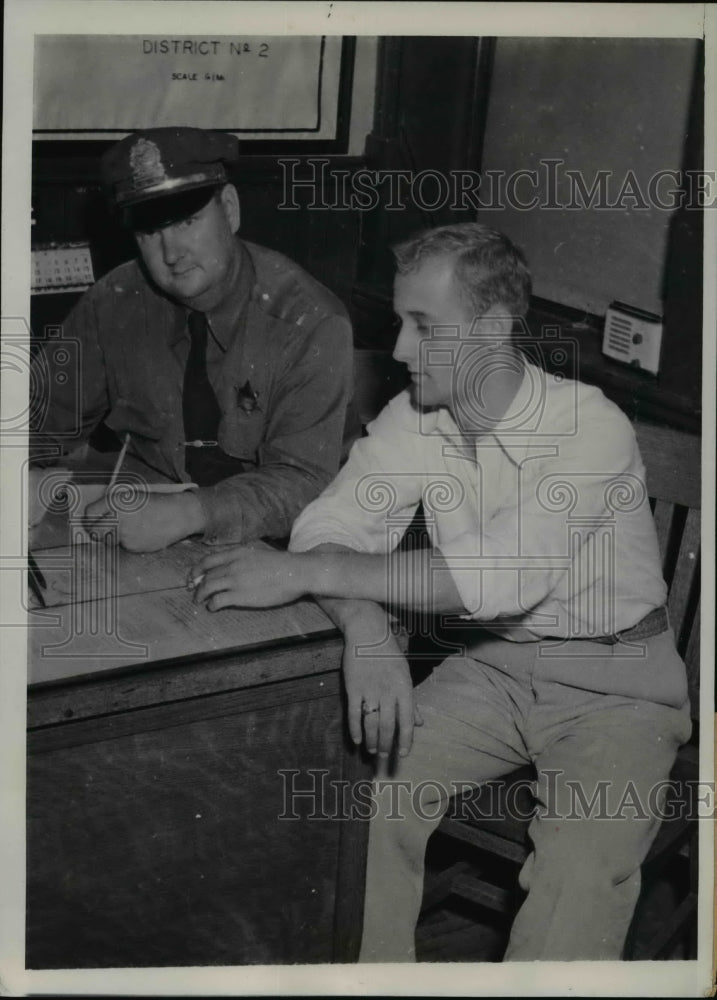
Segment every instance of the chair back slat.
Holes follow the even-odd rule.
[[[700,525],[700,512],[696,510],[688,510],[687,517],[681,537],[674,572],[669,591],[668,606],[672,626],[678,639],[688,626],[684,619],[688,611],[695,584],[696,571],[699,565]]]
[[[669,568],[668,561],[669,541],[674,512],[674,504],[670,502],[661,500],[655,500],[653,514],[658,540],[662,563],[662,571],[669,586],[668,572]]]
[[[699,718],[700,655],[700,608],[698,604],[691,622],[684,655],[684,661],[686,666],[692,718]]]
[[[634,427],[646,472],[647,489],[650,497],[662,560],[662,568],[668,588],[668,609],[679,652],[686,664],[692,716],[698,718],[699,709],[700,616],[701,438],[696,435],[673,429],[634,421]]]
[[[648,494],[656,499],[679,504],[685,507],[700,509],[701,503],[701,438],[697,435],[674,429],[636,421],[633,425],[641,455],[646,468]]]

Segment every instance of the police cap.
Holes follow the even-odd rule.
[[[122,212],[124,223],[137,229],[137,221],[145,218],[169,222],[191,213],[211,196],[211,190],[227,182],[226,165],[238,160],[238,142],[235,136],[219,132],[187,127],[166,127],[135,132],[114,145],[103,156],[101,162],[102,179],[109,191],[112,205]]]

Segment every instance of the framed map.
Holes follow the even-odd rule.
[[[169,123],[229,131],[244,139],[318,141],[328,144],[327,151],[345,141],[350,104],[353,40],[336,36],[118,35],[51,35],[35,36],[33,134],[35,139],[115,139],[134,130]]]

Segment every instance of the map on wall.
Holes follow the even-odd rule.
[[[222,36],[50,35],[35,37],[33,130],[36,138],[114,138],[137,129],[175,124],[232,131],[246,137],[332,139],[336,136],[342,37],[306,36]]]

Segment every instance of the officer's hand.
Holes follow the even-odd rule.
[[[137,497],[137,502],[126,503],[125,507],[134,509],[118,510],[119,504],[111,506],[106,497],[89,504],[85,511],[85,526],[91,535],[99,535],[107,541],[114,541],[129,551],[140,552],[157,551],[193,534],[202,532],[206,525],[202,508],[196,496],[190,491],[173,494],[148,494]]]

